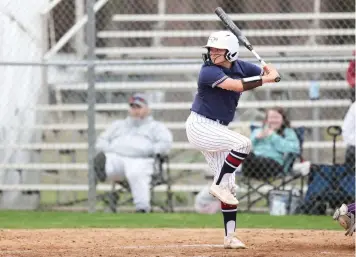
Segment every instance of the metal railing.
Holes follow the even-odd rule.
[[[51,46],[48,50],[46,46],[43,48],[47,50],[44,53],[44,60],[48,60],[61,50],[63,46],[69,42],[69,40],[73,38],[84,26],[88,21],[88,15],[86,14],[83,15],[77,14],[77,19],[75,24],[56,42],[54,46]],[[57,5],[64,0],[53,0],[49,6],[45,8],[41,14],[43,25],[43,30],[46,31],[49,25],[49,20],[51,16],[50,13]],[[110,0],[98,0],[94,5],[93,9],[95,14]],[[76,0],[76,9],[80,10],[84,10],[84,1]],[[43,38],[43,42],[47,42],[48,38],[47,36]],[[83,47],[78,47],[76,48],[80,49]]]

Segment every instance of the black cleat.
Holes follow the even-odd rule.
[[[96,180],[98,180],[101,182],[105,182],[107,176],[106,175],[105,167],[106,161],[106,157],[104,153],[102,152],[100,152],[95,156],[94,161],[94,168],[96,176]]]
[[[138,209],[134,212],[139,213],[147,213],[149,212],[143,209]]]

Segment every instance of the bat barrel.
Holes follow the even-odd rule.
[[[214,12],[220,17],[221,15],[226,14],[222,8],[221,7],[217,7]]]

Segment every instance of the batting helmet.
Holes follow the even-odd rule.
[[[226,49],[227,51],[225,55],[225,58],[230,62],[236,61],[238,57],[239,49],[239,42],[237,38],[234,34],[229,31],[216,31],[218,32],[214,32],[209,36],[207,44],[204,47],[208,49],[211,47],[219,49]]]

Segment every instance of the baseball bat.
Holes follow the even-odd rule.
[[[264,68],[266,65],[266,63],[259,55],[254,49],[252,45],[247,38],[243,35],[241,31],[238,27],[225,12],[221,7],[217,7],[215,10],[216,15],[218,16],[223,23],[238,39],[247,49],[253,53],[253,54],[262,65]],[[278,82],[282,79],[279,75],[275,80],[275,82]]]

